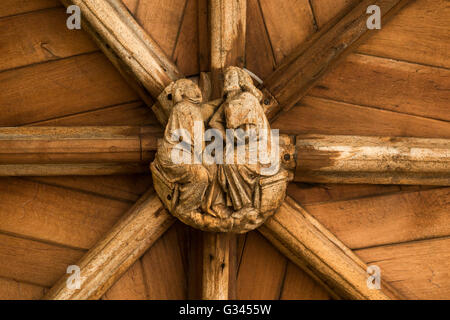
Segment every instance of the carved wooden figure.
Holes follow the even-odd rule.
[[[280,207],[284,199],[288,182],[292,179],[292,174],[285,155],[291,140],[273,136],[268,120],[261,105],[262,93],[256,88],[247,72],[237,67],[228,67],[224,74],[223,98],[218,101],[202,103],[202,90],[193,82],[186,79],[177,80],[169,85],[159,97],[160,105],[168,120],[163,139],[159,143],[155,160],[151,165],[155,189],[163,203],[172,214],[185,223],[205,231],[243,233],[259,227]],[[215,109],[211,114],[211,105]],[[283,155],[283,162],[279,155]]]

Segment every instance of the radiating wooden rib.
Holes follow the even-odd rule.
[[[147,164],[152,160],[157,147],[157,139],[162,129],[151,127],[108,126],[102,127],[92,127],[6,127],[0,128],[0,176],[44,176],[67,175],[107,175],[141,173],[149,170]]]
[[[210,7],[211,44],[211,72],[212,82],[219,84],[213,87],[213,98],[218,98],[221,94],[221,76],[225,68],[229,66],[234,66],[243,67],[245,62],[246,24],[246,14],[247,0],[210,0]]]
[[[161,133],[161,129],[152,127],[109,126],[101,127],[93,126],[89,127],[0,127],[0,164],[39,164],[52,163],[56,164],[69,163],[99,163],[130,162],[134,163],[147,162],[151,159],[149,155],[149,151],[155,151],[157,147],[157,138]]]
[[[344,245],[316,220],[293,200],[288,197],[278,212],[258,230],[283,253],[296,264],[327,288],[335,298],[374,300],[396,299],[403,298],[382,280],[381,290],[367,288],[367,282],[368,278],[367,267],[353,252]]]
[[[391,184],[438,185],[446,186],[450,185],[450,139],[442,139],[413,138],[391,137],[337,136],[317,135],[297,136],[296,146],[297,162],[295,181],[326,183]]]
[[[81,288],[77,290],[68,289],[66,282],[69,275],[64,275],[45,296],[44,299],[55,300],[76,300],[99,299],[142,254],[172,225],[175,220],[169,213],[164,210],[158,196],[152,191],[148,191],[111,230],[104,238],[100,241],[77,263],[81,271]]]
[[[247,6],[247,0],[210,0],[210,10],[211,68],[212,98],[220,98],[223,82],[223,73],[226,67],[231,66],[243,66],[245,57],[246,14]],[[235,297],[236,265],[236,239],[234,235],[219,233],[205,233],[203,239],[203,271],[202,298],[206,300],[225,300]]]
[[[80,7],[83,18],[83,27],[94,39],[101,49],[135,90],[136,90],[147,105],[152,107],[153,102],[152,98],[158,97],[165,87],[173,81],[183,77],[181,73],[177,68],[166,56],[155,42],[135,20],[123,3],[119,0],[98,1],[94,0],[60,0],[65,6],[76,5]]]
[[[329,69],[362,40],[362,35],[369,35],[375,32],[367,29],[366,22],[369,16],[366,12],[367,8],[371,5],[377,5],[381,8],[382,20],[383,25],[398,11],[406,5],[415,0],[364,0],[333,26],[325,27],[311,38],[306,44],[300,47],[281,65],[277,69],[265,82],[265,86],[267,89],[266,95],[269,102],[274,97],[276,101],[270,105],[269,119],[274,119],[280,112],[284,112],[290,109],[300,100],[322,75],[326,73]]]
[[[204,233],[203,238],[203,277],[202,296],[204,300],[228,300],[230,294],[229,289],[230,271],[230,263],[233,257],[230,257],[230,251],[231,239],[235,235],[222,233]]]
[[[0,177],[25,176],[99,176],[118,175],[137,174],[148,173],[148,165],[137,163],[73,163],[69,164],[0,164]]]

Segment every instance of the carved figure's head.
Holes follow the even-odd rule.
[[[202,103],[202,94],[200,89],[197,84],[190,80],[186,79],[181,79],[176,81],[173,85],[172,90],[172,95],[173,103],[176,104],[186,100],[193,103],[198,104]]]
[[[238,91],[251,93],[253,95],[261,102],[263,98],[263,94],[254,84],[252,79],[248,73],[244,70],[237,67],[231,66],[226,69],[224,75],[224,82],[223,95],[227,97],[229,93]]]

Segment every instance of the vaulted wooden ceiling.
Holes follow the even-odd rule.
[[[450,70],[450,4],[443,0],[417,0],[401,12],[330,73],[285,115],[281,115],[273,125],[286,133],[299,134],[309,133],[405,136],[450,138],[449,110]],[[57,0],[4,0],[0,5],[0,126],[52,125],[158,125],[155,117],[83,31],[69,31],[65,26],[66,13]],[[67,266],[74,263],[101,238],[151,184],[150,176],[123,176],[119,177],[72,177],[0,178],[0,298],[38,298],[64,274]],[[438,187],[361,185],[310,185],[297,183],[290,186],[289,194],[367,263],[379,265],[383,271],[383,277],[408,298],[449,298],[450,226],[450,188]],[[331,20],[344,14],[356,1],[295,0],[248,0],[247,68],[264,79],[295,49]],[[105,294],[104,299],[157,299],[198,297],[199,289],[193,286],[200,271],[188,262],[196,249],[186,244],[198,237],[197,231],[187,229],[177,223]],[[328,299],[328,294],[308,276],[282,255],[256,231],[238,238],[239,265],[237,297],[241,299]],[[197,0],[124,1],[138,21],[187,76],[195,76],[208,65],[207,56],[198,39],[206,29],[199,24]]]

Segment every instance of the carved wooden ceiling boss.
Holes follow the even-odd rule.
[[[295,136],[277,136],[269,124],[278,114],[288,112],[332,65],[353,48],[367,32],[367,7],[376,5],[380,7],[384,22],[413,0],[363,0],[356,4],[342,17],[317,31],[304,46],[296,49],[258,88],[244,68],[245,64],[247,0],[211,0],[207,2],[209,21],[209,40],[200,35],[199,45],[210,53],[210,63],[205,65],[201,57],[202,69],[211,72],[201,74],[198,83],[186,79],[136,21],[120,0],[62,0],[63,4],[79,6],[82,14],[82,25],[142,99],[155,113],[165,132],[162,138],[150,127],[0,128],[0,143],[5,150],[14,145],[14,154],[7,157],[11,163],[0,163],[0,175],[90,175],[136,173],[148,169],[150,161],[156,196],[153,188],[144,194],[121,220],[77,263],[81,271],[80,289],[72,290],[66,286],[67,274],[46,293],[46,299],[100,299],[115,282],[174,222],[174,215],[187,224],[206,231],[203,240],[203,299],[233,299],[232,252],[229,237],[256,228],[296,265],[302,268],[329,291],[332,297],[355,299],[394,299],[403,297],[382,280],[382,290],[370,290],[367,285],[367,265],[297,203],[286,195],[286,187],[290,180],[317,183],[352,183],[450,185],[449,139],[421,139],[417,138],[309,135]],[[250,162],[255,140],[257,146],[266,146],[266,153]],[[222,134],[224,148],[211,148],[219,141],[213,132]],[[226,161],[229,154],[232,160],[244,155],[244,161]],[[77,143],[77,153],[67,142]],[[199,6],[207,4],[199,0]]]
[[[286,137],[281,145],[279,137],[272,137],[270,126],[261,104],[263,95],[247,72],[237,67],[229,67],[225,70],[222,98],[209,102],[209,96],[203,97],[199,86],[190,80],[182,79],[170,84],[159,97],[159,101],[168,119],[164,137],[158,147],[156,158],[151,167],[155,189],[162,201],[172,214],[185,223],[205,231],[242,233],[255,229],[263,223],[280,207],[284,200],[288,181],[292,179],[294,166],[290,160],[294,159],[293,148],[289,148],[290,139]],[[210,128],[215,137],[205,135],[205,128]],[[204,139],[211,141],[206,145]],[[209,149],[215,144],[216,148]]]

